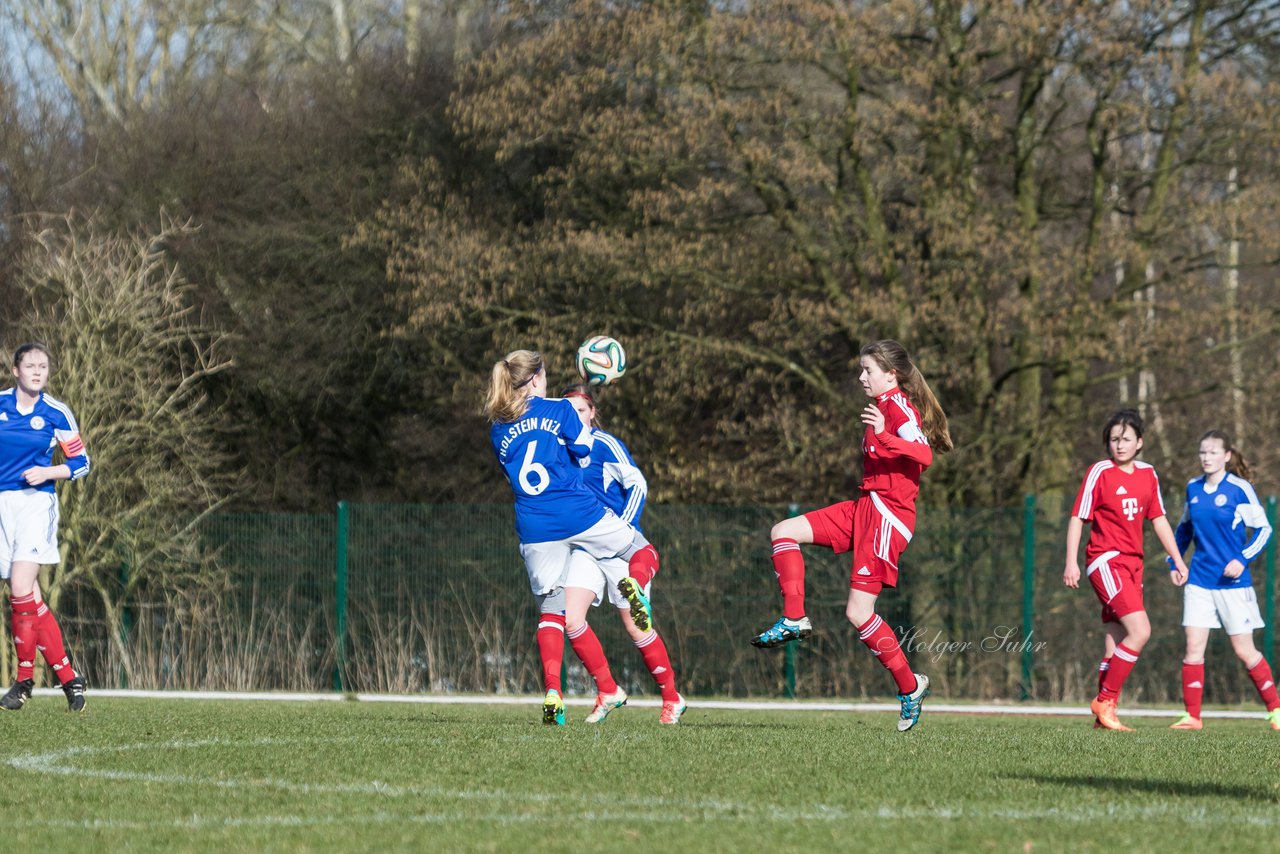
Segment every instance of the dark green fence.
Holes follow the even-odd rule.
[[[220,515],[205,526],[202,539],[223,580],[213,594],[180,601],[132,603],[124,655],[109,643],[89,597],[68,597],[75,636],[99,684],[120,680],[139,687],[161,687],[419,692],[430,691],[537,692],[540,668],[532,640],[536,618],[507,505],[343,505],[332,515]],[[903,558],[900,589],[884,593],[877,611],[898,630],[915,668],[931,675],[937,696],[952,698],[1079,700],[1093,693],[1102,641],[1097,602],[1090,589],[1066,590],[1062,584],[1066,507],[1029,498],[1021,508],[920,510],[915,538]],[[869,655],[844,617],[849,575],[848,557],[806,546],[808,609],[816,629],[812,639],[784,650],[758,651],[747,640],[775,619],[781,605],[768,555],[771,524],[803,508],[650,506],[645,531],[663,555],[654,595],[655,620],[669,646],[683,692],[700,695],[876,698],[891,693],[891,681]],[[1181,591],[1169,583],[1162,558],[1147,566],[1146,598],[1154,635],[1125,692],[1131,700],[1176,701],[1182,652]],[[612,608],[605,606],[591,615],[620,683],[638,694],[653,691],[649,678]],[[1208,652],[1207,702],[1252,702],[1254,689],[1219,631]],[[1253,568],[1268,611],[1264,651],[1272,654],[1275,593],[1271,549]],[[570,691],[590,692],[585,673],[570,662]],[[1163,555],[1153,538],[1147,554]]]

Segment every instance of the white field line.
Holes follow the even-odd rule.
[[[460,816],[449,811],[402,814],[380,810],[368,813],[345,812],[340,816],[305,817],[291,814],[254,816],[204,816],[196,814],[146,820],[88,817],[80,820],[44,819],[36,816],[0,817],[0,828],[47,827],[122,830],[288,826],[302,827],[362,823],[519,823],[572,820],[612,824],[637,820],[667,823],[674,816],[712,821],[853,822],[916,820],[965,820],[1006,821],[1053,820],[1090,823],[1128,819],[1171,819],[1198,826],[1224,824],[1271,828],[1280,826],[1280,813],[1224,814],[1209,808],[1187,808],[1185,804],[1139,804],[1127,802],[1027,809],[975,806],[937,807],[882,807],[852,810],[821,803],[798,808],[773,804],[752,804],[713,799],[691,800],[594,792],[540,792],[390,785],[379,781],[323,784],[298,782],[274,778],[234,779],[82,767],[73,763],[75,758],[127,753],[168,752],[215,747],[243,748],[306,744],[366,743],[364,738],[266,738],[239,741],[221,738],[99,747],[80,746],[13,757],[4,764],[17,770],[41,774],[142,783],[234,789],[272,789],[304,796],[324,793],[347,794],[388,799],[440,798],[449,801],[492,802],[492,810]],[[514,804],[536,804],[549,808],[541,815],[503,809]]]
[[[360,702],[452,705],[539,705],[542,695],[398,694],[357,693],[353,695],[334,693],[238,692],[113,689],[91,689],[88,695],[91,701],[94,696],[136,699],[231,700],[298,702],[340,702],[353,698]],[[898,704],[887,702],[866,702],[751,700],[706,700],[688,697],[690,708],[747,711],[828,711],[866,713],[899,711]],[[1012,704],[952,704],[927,702],[927,712],[936,713],[1028,716],[1092,716],[1087,706],[1020,705]],[[1183,714],[1182,709],[1139,708],[1126,706],[1121,708],[1125,717],[1177,718]],[[1263,719],[1267,715],[1262,711],[1204,710],[1201,717],[1219,719]],[[659,698],[628,698],[628,706],[658,709],[662,703]],[[567,706],[592,706],[595,698],[583,697],[565,697]],[[41,688],[34,691],[35,696],[62,697],[61,689]]]

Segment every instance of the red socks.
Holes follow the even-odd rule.
[[[642,588],[648,585],[658,570],[659,566],[658,554],[652,545],[647,545],[630,557],[629,562],[628,575],[636,580]]]
[[[543,668],[544,690],[561,690],[561,674],[563,662],[565,616],[561,614],[540,613],[536,634],[536,641]]]
[[[1263,702],[1268,712],[1280,707],[1280,698],[1277,694],[1277,690],[1271,670],[1264,656],[1260,657],[1258,662],[1248,669],[1248,674],[1254,683]]]
[[[873,614],[867,622],[858,628],[860,638],[884,667],[890,671],[896,683],[899,694],[908,694],[917,688],[917,681],[891,628],[877,615]]]
[[[18,662],[16,682],[33,679],[35,658],[37,650],[37,605],[33,592],[23,597],[11,597],[12,622],[11,628],[15,650]]]
[[[1098,666],[1098,672],[1097,689],[1100,694],[1103,684],[1110,667],[1111,659],[1109,656],[1101,660]]]
[[[1132,671],[1140,654],[1120,643],[1116,647],[1107,672],[1098,694],[1098,699],[1115,701],[1119,696],[1124,683]]]
[[[1201,715],[1204,684],[1204,661],[1193,663],[1184,661],[1182,665],[1182,686],[1186,713],[1192,717],[1199,719]]]
[[[618,687],[612,676],[607,659],[598,638],[588,624],[584,622],[577,630],[568,632],[568,636],[573,650],[596,683],[598,694],[615,694]]]
[[[656,631],[652,631],[635,644],[642,654],[646,665],[661,693],[664,702],[676,702],[680,698],[676,688],[674,675],[666,646]]]
[[[37,647],[53,670],[61,684],[65,684],[75,678],[75,674],[71,666],[65,650],[62,633],[55,617],[42,601],[37,609],[36,626],[36,639]]]
[[[789,619],[797,620],[805,616],[804,595],[804,563],[798,542],[788,538],[780,538],[772,542],[773,553],[772,559],[780,590],[783,596],[783,616]]]

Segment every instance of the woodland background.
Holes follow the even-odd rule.
[[[921,503],[936,507],[1018,507],[1024,494],[1069,501],[1087,464],[1102,456],[1101,423],[1121,403],[1140,407],[1150,423],[1144,457],[1160,469],[1171,505],[1195,467],[1196,437],[1211,426],[1229,431],[1254,465],[1261,494],[1280,488],[1280,287],[1280,2],[927,2],[570,2],[474,0],[0,0],[0,334],[6,352],[30,338],[48,342],[56,360],[51,390],[77,412],[96,474],[63,492],[65,561],[45,584],[52,600],[70,583],[92,590],[115,621],[131,597],[198,586],[208,573],[194,534],[205,517],[230,510],[328,512],[336,502],[483,503],[509,500],[478,411],[492,361],[520,346],[548,355],[553,387],[569,378],[576,343],[597,332],[621,338],[632,359],[627,378],[601,395],[601,414],[646,469],[654,503],[817,506],[847,496],[857,479],[858,348],[883,336],[904,341],[949,414],[957,447],[926,475]]]

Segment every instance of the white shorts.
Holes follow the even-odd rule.
[[[26,561],[44,565],[57,564],[60,560],[57,533],[59,518],[59,507],[56,494],[33,488],[0,492],[0,579],[9,579],[12,562]]]
[[[1211,629],[1224,628],[1228,635],[1248,634],[1265,626],[1259,608],[1255,591],[1251,586],[1228,589],[1208,589],[1189,584],[1184,588],[1184,603],[1183,626]]]
[[[569,567],[571,553],[576,546],[595,559],[619,558],[638,540],[642,546],[648,543],[641,534],[609,510],[600,521],[581,533],[563,540],[521,544],[520,551],[525,561],[532,592],[536,595],[546,594],[564,586]]]
[[[622,558],[607,558],[597,560],[582,550],[576,548],[571,554],[569,567],[564,586],[595,591],[595,598],[592,605],[599,607],[607,590],[609,602],[619,608],[629,608],[629,604],[625,598],[617,589],[618,582],[629,574],[629,561]],[[644,587],[644,594],[648,595],[652,582]]]

